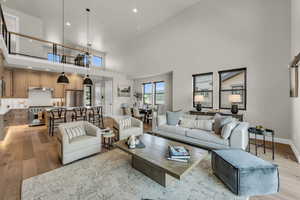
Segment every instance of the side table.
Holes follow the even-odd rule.
[[[274,134],[275,136],[274,130],[269,129],[261,130],[254,127],[250,127],[248,130],[248,152],[250,152],[251,144],[254,144],[255,146],[255,154],[257,157],[257,148],[263,146],[264,150],[264,155],[266,152],[266,148],[271,149],[272,151],[272,159],[274,160],[275,145],[274,140]],[[271,136],[272,138],[272,143],[271,147],[266,147],[266,136]],[[258,143],[257,140],[257,135],[262,135],[263,137],[263,141],[262,143]],[[254,143],[252,143],[250,142],[251,134],[255,134]]]
[[[108,148],[112,147],[114,142],[115,142],[116,136],[113,131],[113,130],[109,128],[106,128],[101,130],[103,132],[102,137],[102,142],[105,148],[110,149]]]
[[[111,132],[103,134],[102,137],[103,135],[103,141],[104,147],[108,149],[113,146],[114,138],[115,138],[115,134],[111,131]]]

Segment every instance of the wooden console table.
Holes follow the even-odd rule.
[[[243,114],[233,114],[227,113],[215,112],[211,112],[197,111],[193,111],[195,110],[188,112],[192,115],[202,115],[209,116],[213,116],[218,113],[223,116],[231,116],[239,120],[239,121],[243,121]]]

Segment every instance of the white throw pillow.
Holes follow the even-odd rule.
[[[182,118],[180,121],[180,126],[186,128],[194,128],[195,124],[195,119],[189,118]]]
[[[119,121],[119,125],[121,129],[126,129],[131,128],[131,118],[126,118],[128,119],[123,119]]]
[[[202,120],[198,119],[200,120],[195,120],[194,123],[194,127],[195,129],[199,129],[208,131],[212,131],[214,120]]]
[[[221,133],[222,138],[224,139],[228,139],[230,137],[233,130],[237,125],[238,123],[235,121],[233,121],[223,126]]]
[[[65,128],[65,130],[69,138],[69,140],[71,140],[77,137],[86,135],[86,132],[83,126],[77,126],[79,127]]]

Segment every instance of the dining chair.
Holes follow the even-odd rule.
[[[104,128],[104,122],[103,111],[103,107],[101,106],[95,106],[90,109],[89,116],[89,120],[88,118],[89,122],[90,122],[96,125],[97,123],[99,128]]]
[[[58,127],[61,123],[65,123],[68,121],[66,120],[67,110],[64,108],[58,108],[60,109],[56,109],[50,110],[49,125],[49,129],[48,131],[49,135],[53,136],[54,134],[54,129]]]
[[[77,107],[73,109],[72,117],[72,121],[87,121],[87,108],[83,107]]]

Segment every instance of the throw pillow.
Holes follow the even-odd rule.
[[[66,128],[65,130],[69,138],[69,140],[71,140],[77,137],[86,135],[86,132],[83,126],[77,126],[79,127]]]
[[[195,124],[195,119],[187,118],[183,118],[180,120],[180,124],[178,124],[182,127],[187,128],[194,128]]]
[[[232,132],[237,125],[238,123],[235,121],[233,121],[225,125],[222,129],[221,134],[222,138],[226,140],[230,137]]]
[[[119,121],[119,125],[121,129],[126,129],[131,128],[131,118],[126,118],[128,119],[123,119]]]
[[[173,112],[167,111],[166,115],[167,117],[167,124],[170,125],[178,125],[179,121],[183,115],[183,112],[179,111],[180,112]]]
[[[214,118],[214,128],[213,126],[215,134],[220,135],[221,135],[222,127],[227,124],[235,120],[232,117],[222,116],[221,115],[217,113]]]
[[[212,131],[214,120],[195,120],[194,123],[194,127],[195,129],[199,129],[208,131]]]

